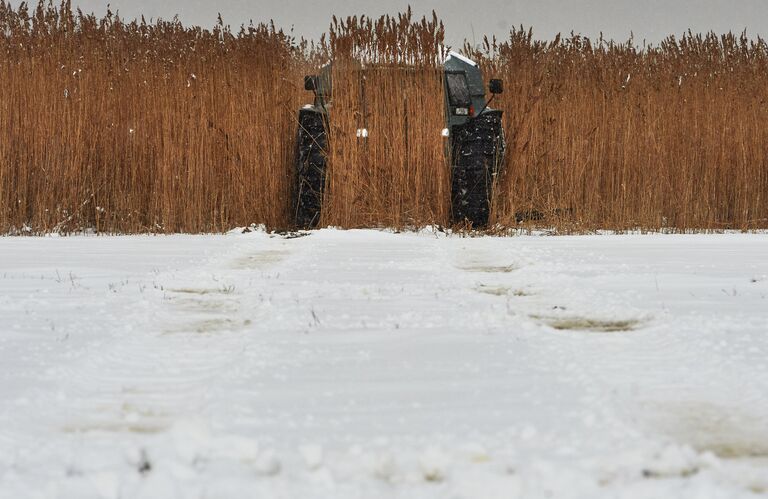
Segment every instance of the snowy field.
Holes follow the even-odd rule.
[[[446,237],[443,233],[396,234],[384,232],[323,230],[296,239],[259,232],[221,236],[0,238],[0,498],[36,498],[303,498],[736,498],[768,495],[768,235],[680,235],[478,238]]]

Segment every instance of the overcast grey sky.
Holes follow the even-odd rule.
[[[552,38],[557,32],[567,33],[574,31],[595,38],[601,31],[609,38],[624,40],[633,32],[637,43],[644,41],[655,42],[670,34],[679,34],[690,28],[696,32],[713,30],[720,33],[730,31],[740,32],[746,28],[751,36],[768,34],[768,0],[571,0],[355,0],[218,0],[72,0],[84,10],[102,14],[109,3],[125,17],[133,18],[138,16],[171,18],[177,13],[183,22],[207,26],[214,24],[219,11],[226,22],[234,27],[252,20],[256,22],[274,19],[277,24],[287,30],[293,27],[295,35],[316,38],[327,29],[332,14],[344,16],[363,13],[372,17],[404,10],[409,3],[417,15],[428,14],[434,9],[446,24],[448,42],[458,46],[464,38],[480,42],[483,34],[494,34],[505,39],[510,27],[519,25],[532,26],[537,38]]]

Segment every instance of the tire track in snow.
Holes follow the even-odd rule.
[[[637,403],[638,398],[652,394],[656,399],[666,392],[676,399],[685,393],[691,400],[708,400],[712,384],[690,379],[690,373],[676,367],[696,365],[697,360],[711,363],[712,372],[718,372],[728,364],[728,360],[714,352],[699,348],[695,338],[672,334],[656,320],[632,307],[630,296],[608,295],[578,277],[568,277],[576,269],[588,269],[589,265],[577,265],[559,257],[553,266],[548,253],[538,254],[523,265],[516,263],[526,259],[521,255],[506,255],[502,262],[483,255],[468,256],[463,251],[458,258],[457,268],[465,272],[486,274],[479,291],[505,299],[518,318],[543,323],[536,334],[538,347],[547,349],[547,355],[563,374],[584,390],[583,405],[596,409],[584,411],[584,418],[617,435],[629,435],[640,439],[650,431],[658,439],[660,428],[666,431],[666,437],[701,448],[702,432],[716,426],[711,416],[700,417],[699,426],[683,431],[675,419],[685,419],[686,415],[671,407],[664,408],[664,404]],[[586,329],[594,322],[594,304],[608,305],[611,301],[609,320],[601,320],[606,324],[621,324],[638,320],[638,330],[597,333],[579,330],[581,325]],[[722,407],[766,406],[765,391],[748,388]],[[740,386],[736,377],[726,375],[719,380],[724,388],[720,393],[729,393],[728,387]],[[574,324],[556,332],[548,328],[558,316],[557,321],[570,321]],[[642,381],[635,377],[645,366],[654,366]],[[536,289],[523,299],[524,293],[516,295],[509,290]],[[584,359],[584,353],[600,351],[601,356]],[[737,419],[746,417],[733,410],[731,415]],[[768,445],[767,441],[752,448],[760,449]],[[669,375],[677,371],[679,375],[670,380]],[[579,296],[572,296],[573,289],[578,289]],[[655,377],[653,369],[665,375]],[[744,444],[735,444],[734,448],[745,448]]]
[[[679,316],[663,313],[648,319],[631,304],[638,298],[629,289],[622,294],[613,293],[608,296],[612,311],[609,317],[642,318],[645,322],[635,331],[601,334],[573,331],[558,331],[552,342],[560,352],[552,357],[579,359],[580,352],[599,351],[600,356],[594,356],[587,362],[571,362],[567,369],[585,385],[595,387],[593,405],[610,409],[610,416],[619,426],[623,420],[635,435],[643,435],[649,440],[661,438],[691,446],[701,451],[711,450],[718,455],[741,452],[762,455],[768,447],[768,425],[756,422],[767,420],[768,396],[764,377],[756,379],[752,365],[740,362],[729,347],[731,342],[712,340],[709,334],[696,334],[719,327],[732,327],[728,320],[715,316]],[[539,276],[551,281],[548,292],[540,289],[533,301],[549,301],[571,309],[590,311],[589,302],[606,307],[606,296],[600,287],[590,287],[591,281],[582,277],[590,272],[605,275],[607,262],[578,265],[558,257],[560,263]],[[753,443],[745,445],[744,427],[753,428]],[[559,291],[577,289],[581,295],[576,299]],[[618,272],[626,272],[625,267],[619,267]]]
[[[739,368],[724,334],[710,334],[706,316],[693,328],[677,315],[635,308],[636,295],[618,288],[605,275],[617,272],[606,258],[598,260],[556,249],[542,250],[530,239],[433,240],[422,235],[327,231],[286,243],[263,235],[233,240],[232,249],[195,269],[156,275],[162,290],[151,290],[120,305],[119,319],[73,363],[54,366],[52,385],[39,387],[48,412],[34,417],[41,436],[30,437],[30,425],[19,425],[32,448],[42,455],[60,452],[64,441],[73,455],[84,449],[101,458],[126,461],[121,448],[133,446],[127,475],[138,477],[139,450],[146,449],[160,478],[169,478],[168,469],[180,470],[190,491],[199,492],[234,483],[271,492],[303,486],[316,493],[318,475],[332,485],[382,487],[405,496],[449,496],[463,476],[490,478],[525,497],[547,496],[549,483],[587,486],[585,496],[613,495],[648,489],[657,478],[687,486],[702,462],[694,452],[671,445],[672,457],[657,456],[676,431],[682,446],[696,438],[669,424],[666,413],[690,428],[690,411],[662,404],[659,421],[644,421],[637,404],[662,393],[668,399],[690,393],[691,399],[766,407],[759,393],[766,376],[741,389],[748,367]],[[647,325],[637,331],[608,334],[553,330],[530,316],[550,312],[555,305],[584,317],[652,315]],[[52,473],[64,474],[57,463],[73,461],[73,471],[95,477],[102,469],[97,465],[84,470],[76,456],[36,463],[33,455],[14,460],[0,450],[0,463],[36,471],[53,462]],[[719,408],[692,407],[704,416],[703,427],[721,416]],[[527,295],[477,292],[480,286],[530,291]],[[756,426],[747,413],[730,424]],[[712,470],[705,470],[690,485],[712,479]],[[731,438],[730,451],[744,452],[743,442]],[[46,439],[57,441],[59,450],[44,447]],[[696,376],[715,387],[713,396]],[[461,446],[473,448],[468,462]],[[207,435],[195,420],[210,424]],[[464,271],[449,271],[454,266],[471,267]],[[18,439],[9,444],[22,453]]]
[[[128,433],[152,433],[168,429],[176,420],[194,416],[206,410],[210,396],[209,391],[219,377],[237,363],[243,354],[243,335],[247,334],[253,315],[243,308],[243,297],[252,289],[237,289],[233,283],[242,284],[244,273],[267,272],[289,254],[282,249],[263,249],[274,246],[274,241],[259,237],[256,241],[238,242],[235,249],[228,254],[210,259],[204,266],[183,272],[162,273],[154,277],[160,289],[152,291],[137,308],[138,314],[126,317],[123,327],[105,333],[107,338],[91,348],[92,354],[81,363],[65,368],[60,373],[67,382],[67,395],[54,404],[62,407],[44,416],[41,422],[44,427],[56,427],[67,433],[102,431]]]

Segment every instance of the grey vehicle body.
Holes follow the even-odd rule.
[[[503,91],[502,82],[496,79],[490,79],[489,89],[492,97],[487,100],[482,72],[475,62],[455,52],[451,52],[444,63],[445,107],[447,130],[449,139],[448,150],[451,166],[451,201],[452,223],[468,223],[475,228],[487,226],[489,220],[493,187],[503,164],[505,145],[501,111],[492,109],[488,106],[495,96]]]
[[[502,163],[504,151],[504,138],[500,111],[489,108],[486,96],[482,72],[476,63],[452,51],[444,61],[444,88],[446,129],[449,139],[446,149],[451,161],[452,183],[451,195],[452,223],[468,222],[474,227],[482,227],[488,224],[492,186]],[[329,63],[322,67],[318,75],[305,76],[305,89],[314,92],[314,103],[305,105],[299,112],[299,128],[297,136],[296,185],[294,200],[296,225],[305,228],[315,227],[319,220],[325,181],[325,150],[327,146],[328,115],[332,110],[332,65]],[[501,80],[491,80],[490,89],[492,94],[502,93]],[[367,130],[360,129],[357,137],[367,137]]]
[[[295,179],[292,200],[295,225],[301,228],[314,228],[319,223],[325,186],[326,164],[326,154],[328,143],[328,116],[331,94],[331,65],[327,64],[322,69],[319,76],[306,76],[304,81],[305,89],[313,92],[315,96],[313,104],[307,104],[299,110],[295,160]]]
[[[332,79],[332,64],[329,63],[321,67],[319,74],[305,77],[305,89],[313,91],[315,97],[312,105],[304,105],[303,109],[327,114],[331,103]]]
[[[450,52],[444,63],[444,74],[446,121],[449,129],[457,125],[464,125],[478,113],[486,110],[485,87],[481,71],[475,62],[454,52]]]

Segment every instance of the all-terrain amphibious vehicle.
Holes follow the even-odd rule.
[[[442,135],[447,138],[446,151],[451,163],[451,206],[453,223],[469,223],[475,228],[485,227],[488,222],[493,182],[500,169],[504,152],[504,138],[502,124],[502,112],[488,107],[494,96],[503,91],[501,80],[490,79],[489,90],[493,97],[486,100],[482,72],[475,62],[452,51],[444,61],[444,82],[446,126]],[[330,138],[328,131],[328,115],[331,110],[331,64],[322,67],[319,75],[305,76],[305,89],[314,93],[314,104],[304,106],[299,112],[296,154],[294,209],[295,223],[300,228],[314,228],[319,222],[325,185],[326,161],[326,149]],[[367,137],[367,129],[358,130],[358,137]]]

